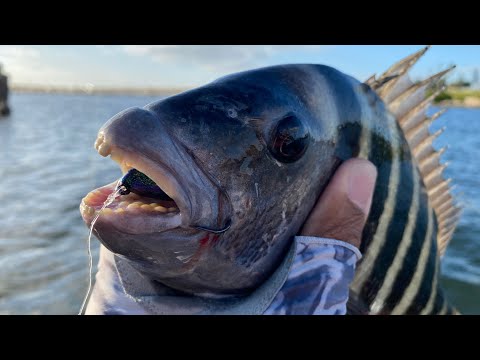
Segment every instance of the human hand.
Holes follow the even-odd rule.
[[[324,192],[320,197],[301,230],[299,235],[337,239],[344,241],[359,248],[362,240],[362,234],[370,209],[377,175],[377,171],[374,165],[367,160],[355,158],[345,161],[337,170]]]

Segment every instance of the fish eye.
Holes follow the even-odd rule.
[[[278,161],[286,163],[294,162],[300,159],[307,149],[310,139],[309,133],[301,121],[295,115],[288,115],[288,116],[279,121],[271,133],[271,139],[268,146],[271,153]]]

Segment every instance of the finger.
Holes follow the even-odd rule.
[[[377,175],[377,171],[375,167],[371,162],[361,159],[350,159],[343,163],[338,169],[310,214],[301,231],[301,235],[331,238],[348,242],[355,246],[359,247],[361,242],[362,232],[370,210]]]

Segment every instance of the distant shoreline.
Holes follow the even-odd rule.
[[[470,104],[459,101],[443,101],[438,103],[434,103],[435,106],[447,108],[463,108],[476,109],[480,108],[480,103],[477,104]],[[480,102],[480,98],[479,101]]]
[[[189,89],[190,88],[116,88],[84,87],[51,87],[23,85],[12,85],[10,90],[14,93],[23,93],[46,94],[69,94],[92,95],[140,95],[147,96],[152,95],[166,96],[180,93]]]
[[[450,86],[448,87],[441,93],[435,98],[435,105],[446,107],[476,108],[480,108],[480,90],[476,89],[466,88],[462,88]]]
[[[54,94],[66,94],[89,95],[117,95],[140,96],[169,96],[183,92],[192,89],[187,87],[177,88],[112,88],[90,87],[86,86],[82,87],[52,87],[25,85],[14,85],[10,87],[13,93]],[[443,107],[464,108],[480,108],[480,92],[474,91],[459,91],[456,89],[449,89],[444,93],[448,94],[449,99],[442,100],[436,99],[435,106]]]

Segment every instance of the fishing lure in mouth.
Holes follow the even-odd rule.
[[[130,193],[134,193],[138,195],[157,199],[167,201],[173,201],[153,180],[143,173],[135,169],[130,169],[122,178],[117,186],[117,190],[121,189],[119,193],[122,195],[126,195]]]
[[[134,193],[138,195],[157,199],[167,201],[174,201],[151,179],[143,173],[133,168],[128,171],[121,179],[117,186],[116,191],[119,191],[119,195],[126,195],[130,193]],[[217,234],[223,233],[229,229],[231,225],[231,221],[230,218],[222,229],[213,229],[202,226],[192,226],[193,228]]]

